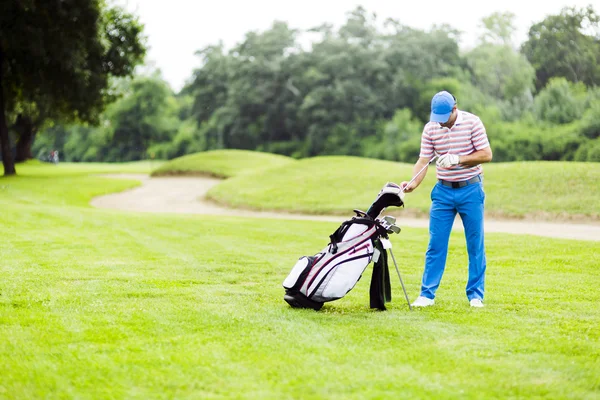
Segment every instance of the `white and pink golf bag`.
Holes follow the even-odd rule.
[[[327,302],[342,298],[355,286],[370,263],[375,262],[370,289],[370,307],[385,310],[385,303],[391,300],[391,291],[386,249],[391,247],[388,238],[388,233],[400,233],[400,228],[395,225],[395,218],[388,216],[378,218],[381,211],[389,206],[403,206],[402,193],[399,186],[388,182],[380,192],[377,198],[366,213],[355,209],[356,216],[342,223],[338,229],[331,235],[329,244],[320,252],[312,256],[300,257],[283,283],[285,290],[284,300],[294,308],[310,308],[318,310]]]

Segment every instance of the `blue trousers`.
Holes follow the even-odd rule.
[[[469,273],[466,288],[466,295],[469,300],[476,298],[483,300],[486,263],[484,240],[484,205],[485,195],[481,181],[461,188],[454,188],[445,186],[438,182],[434,187],[431,193],[432,206],[431,204],[429,229],[430,239],[425,259],[425,266],[422,281],[421,296],[433,299],[442,279],[446,263],[449,237],[457,211],[460,215],[464,226],[469,262]]]

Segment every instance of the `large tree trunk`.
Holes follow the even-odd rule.
[[[16,146],[16,151],[15,162],[22,162],[33,158],[31,150],[32,145],[35,137],[36,129],[30,117],[19,115],[17,118],[16,124],[16,128],[18,132],[19,136]]]
[[[4,89],[3,81],[4,77],[3,75],[4,53],[0,47],[0,144],[5,176],[17,174],[16,173],[14,162],[12,157],[7,125],[6,121]]]

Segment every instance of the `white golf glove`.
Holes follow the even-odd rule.
[[[459,156],[454,154],[447,153],[439,157],[437,161],[437,166],[444,168],[449,168],[458,164],[459,164]]]

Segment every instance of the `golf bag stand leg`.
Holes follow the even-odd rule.
[[[405,287],[399,271],[399,269],[394,256],[391,248],[390,247],[389,251],[392,257],[401,285],[410,311],[412,311],[412,307],[409,300],[406,289]]]

